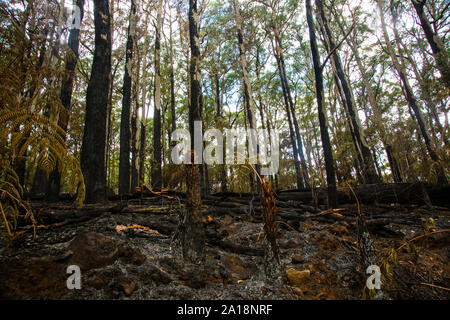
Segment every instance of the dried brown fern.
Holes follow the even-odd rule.
[[[30,219],[35,225],[33,214],[27,202],[23,200],[23,189],[13,165],[26,162],[31,169],[37,165],[48,174],[57,167],[71,180],[72,193],[77,189],[77,203],[82,204],[84,197],[84,184],[80,166],[76,158],[69,154],[64,138],[65,134],[64,130],[57,125],[58,119],[65,111],[60,100],[60,88],[56,84],[62,71],[57,65],[46,63],[40,64],[34,51],[26,54],[29,47],[29,40],[24,36],[23,29],[13,24],[4,24],[0,29],[0,37],[7,46],[3,46],[0,52],[0,123],[2,127],[0,131],[0,185],[1,217],[0,222],[8,238],[14,238],[15,230],[19,216]]]
[[[264,178],[259,175],[255,167],[250,165],[259,181],[261,188],[261,203],[263,207],[264,223],[265,238],[266,242],[264,248],[264,264],[265,272],[268,277],[274,277],[279,273],[281,264],[280,261],[280,252],[277,243],[278,227],[277,214],[279,209],[276,205],[272,184]]]

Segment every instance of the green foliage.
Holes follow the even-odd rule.
[[[425,234],[427,234],[434,231],[436,228],[436,221],[431,217],[426,218],[422,217],[421,219],[423,223],[423,226]]]

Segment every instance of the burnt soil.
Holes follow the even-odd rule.
[[[203,206],[204,222],[206,233],[206,258],[202,265],[191,265],[183,262],[180,246],[175,235],[183,209],[183,199],[156,196],[152,198],[121,200],[78,209],[69,203],[62,202],[51,205],[43,202],[32,203],[38,222],[35,238],[29,226],[23,225],[17,229],[25,232],[12,242],[2,240],[0,244],[0,299],[249,299],[361,299],[367,276],[362,268],[358,252],[356,218],[359,207],[355,204],[341,205],[342,211],[320,215],[324,208],[316,208],[289,203],[280,203],[278,242],[281,260],[281,271],[278,277],[266,277],[264,270],[264,233],[260,207],[250,199],[231,197],[205,201]],[[441,232],[422,237],[395,251],[395,258],[388,261],[392,274],[390,279],[383,277],[382,290],[384,299],[450,299],[449,232]],[[417,205],[382,204],[376,205],[361,205],[360,212],[366,219],[380,265],[387,261],[387,257],[404,243],[427,232],[450,229],[450,209],[445,207],[429,207]],[[81,270],[81,290],[69,290],[66,285],[68,265],[78,265]],[[289,279],[285,270],[300,271],[301,279]],[[134,226],[138,227],[121,230],[120,226]]]

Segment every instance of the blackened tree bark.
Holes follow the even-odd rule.
[[[108,96],[107,117],[107,127],[106,150],[106,161],[105,159],[107,170],[107,190],[112,191],[111,182],[114,175],[114,167],[111,165],[115,162],[113,161],[114,155],[111,151],[113,142],[113,132],[114,115],[112,114],[113,102],[113,92],[114,88],[115,76],[119,65],[120,64],[116,63],[115,67],[111,67],[112,69],[110,75],[110,83]],[[110,14],[111,18],[110,22],[111,34],[111,47],[114,47],[114,32],[115,10],[115,2],[111,0],[110,5]]]
[[[197,0],[189,0],[189,31],[191,58],[190,61],[190,89],[189,122],[189,128],[191,136],[191,151],[189,155],[192,164],[186,164],[187,170],[186,174],[187,198],[186,214],[184,218],[181,239],[183,250],[183,257],[185,261],[193,263],[201,262],[204,258],[205,243],[204,242],[204,231],[201,218],[201,203],[200,176],[199,165],[194,163],[194,158],[203,156],[201,155],[195,155],[194,148],[194,121],[201,121],[201,117],[200,100],[201,96],[200,92],[201,88],[200,77],[200,45],[198,31],[198,17]]]
[[[162,0],[159,1],[157,12],[156,32],[155,39],[155,71],[154,94],[154,107],[153,130],[153,157],[151,177],[151,181],[152,187],[157,188],[155,189],[161,188],[162,182],[162,173],[161,164],[162,160],[161,149],[161,76],[160,71],[161,49],[160,40],[161,42],[162,14]]]
[[[394,182],[399,183],[403,182],[402,177],[398,164],[398,163],[396,159],[393,154],[392,146],[388,144],[384,146],[386,147],[385,148],[389,163],[391,168],[394,181]]]
[[[377,5],[379,10],[382,29],[386,45],[394,67],[401,80],[401,82],[409,108],[414,112],[415,118],[419,126],[420,132],[423,138],[429,155],[434,164],[435,171],[438,183],[443,184],[447,184],[448,182],[444,171],[437,154],[431,146],[431,141],[426,128],[422,113],[417,102],[417,100],[413,92],[406,75],[406,71],[403,64],[401,64],[397,57],[387,32],[386,22],[384,16],[383,8],[381,0],[377,0]]]
[[[142,84],[141,109],[140,137],[139,158],[139,185],[143,185],[145,178],[146,139],[147,119],[146,121],[147,114],[146,114],[147,84],[147,58],[149,50],[149,45],[148,28],[145,28],[143,37],[144,39],[143,67],[142,78],[143,86]],[[144,25],[147,27],[150,13],[148,9],[146,13]]]
[[[126,48],[126,59],[123,86],[122,108],[121,113],[120,138],[119,178],[119,195],[130,194],[130,173],[131,131],[130,125],[131,117],[131,101],[132,79],[133,69],[132,71],[134,45],[136,13],[135,1],[131,0],[131,4],[129,20],[128,33]]]
[[[46,172],[38,165],[36,168],[35,175],[33,179],[33,183],[31,191],[32,194],[41,194],[47,192],[47,184],[48,186],[47,176]],[[45,25],[43,33],[44,35],[44,40],[41,46],[38,60],[38,64],[36,68],[36,72],[39,72],[44,63],[45,58],[47,51],[47,40],[49,28],[48,25]],[[36,89],[34,86],[30,91],[30,97],[33,96]],[[70,40],[70,34],[69,37]]]
[[[339,80],[340,80],[345,98],[349,116],[353,127],[355,138],[361,150],[363,163],[362,164],[364,177],[366,183],[377,183],[381,181],[377,174],[372,155],[370,149],[364,136],[363,128],[362,128],[357,115],[357,112],[355,103],[349,82],[344,72],[340,58],[337,52],[337,48],[334,41],[331,31],[328,24],[328,20],[325,14],[324,8],[322,0],[316,0],[316,4],[320,17],[329,47],[329,53],[334,62]]]
[[[131,123],[131,186],[131,190],[133,193],[139,182],[138,179],[139,157],[139,122],[138,115],[139,107],[138,95],[140,83],[140,64],[141,63],[137,62],[136,73],[136,80],[133,82],[135,83],[132,90],[133,92],[133,97]]]
[[[110,78],[111,66],[111,38],[109,0],[94,0],[95,45],[94,55],[90,79],[87,90],[85,124],[81,154],[81,166],[84,178],[86,189],[86,203],[95,203],[105,200],[106,196],[106,170],[105,157],[108,91]]]
[[[434,57],[436,61],[436,65],[440,72],[443,78],[445,86],[450,90],[450,67],[448,61],[448,54],[440,38],[433,30],[427,17],[425,13],[424,8],[426,4],[426,0],[411,0],[412,3],[420,20],[420,24],[425,34],[427,40],[432,50]]]
[[[327,178],[328,198],[328,203],[331,208],[337,208],[337,194],[335,173],[333,155],[330,140],[328,129],[328,123],[324,106],[323,70],[323,66],[321,64],[317,45],[315,28],[314,24],[311,4],[311,0],[306,0],[306,14],[309,31],[310,42],[315,78],[316,95],[321,136],[322,144],[324,155]]]
[[[69,52],[66,57],[65,66],[65,70],[62,82],[60,96],[61,102],[66,112],[59,113],[58,124],[64,131],[67,131],[69,116],[69,112],[71,108],[71,103],[74,79],[76,66],[79,58],[79,48],[80,26],[76,26],[75,28],[70,29],[68,41]],[[59,168],[60,164],[58,162],[55,169],[50,173],[47,185],[46,195],[47,201],[56,201],[59,199],[60,185],[61,180]],[[76,5],[80,10],[79,24],[81,24],[84,14],[84,6],[85,0],[76,0]],[[66,141],[66,135],[62,138]]]

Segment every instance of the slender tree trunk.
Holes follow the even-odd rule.
[[[441,138],[446,145],[448,145],[445,132],[440,122],[439,116],[437,114],[436,109],[436,105],[432,99],[428,87],[424,84],[426,80],[420,73],[414,60],[410,53],[410,50],[406,46],[402,40],[398,32],[397,25],[397,17],[393,10],[391,6],[391,11],[394,22],[393,27],[395,39],[400,56],[402,56],[404,51],[407,58],[410,62],[416,78],[418,82],[425,105],[430,115],[429,120],[429,128],[436,142],[438,141],[436,134],[436,130],[441,134]],[[432,119],[434,120],[436,128],[433,127]],[[400,62],[404,68],[403,58]]]
[[[369,78],[362,60],[360,56],[356,39],[356,29],[354,29],[352,35],[346,39],[346,41],[353,53],[360,73],[362,78],[363,82],[373,114],[372,118],[375,125],[380,133],[382,143],[386,151],[391,169],[392,174],[395,182],[402,182],[401,174],[397,166],[396,168],[397,163],[392,152],[392,146],[388,142],[388,137],[385,126],[384,127],[382,116],[382,112],[378,105],[376,97],[374,92],[371,87]],[[345,35],[344,28],[340,22],[339,25],[343,35]]]
[[[290,135],[291,144],[293,149],[294,163],[296,174],[297,189],[298,188],[304,188],[305,187],[302,180],[299,157],[298,152],[297,144],[295,138],[295,134],[293,125],[291,111],[290,113],[288,99],[285,93],[285,90],[283,89],[283,93],[285,109],[287,115]],[[278,60],[278,55],[275,53],[276,61],[277,59],[277,64],[280,65],[279,58]],[[283,87],[284,89],[284,85],[282,81],[282,89]],[[274,52],[275,52],[275,48],[273,48]]]
[[[394,182],[399,183],[403,182],[402,176],[399,168],[398,163],[396,159],[393,154],[392,146],[390,145],[385,145],[386,154],[388,158],[388,161],[390,165],[394,181]]]
[[[323,67],[321,64],[317,45],[316,36],[311,4],[311,0],[306,0],[306,11],[307,21],[309,28],[309,33],[313,63],[314,67],[315,79],[316,96],[318,108],[318,112],[320,127],[322,144],[324,155],[327,178],[328,196],[328,203],[331,208],[337,208],[337,194],[335,173],[333,155],[328,130],[328,124],[324,102],[323,75]]]
[[[152,187],[157,189],[162,187],[162,173],[161,164],[162,160],[161,141],[161,77],[160,69],[161,51],[161,44],[162,12],[162,0],[159,0],[157,12],[157,17],[155,41],[155,71],[154,94],[153,141],[153,157],[151,179]]]
[[[221,88],[219,72],[220,72],[221,50],[221,43],[219,42],[217,50],[217,59],[213,68],[212,67],[211,86],[213,88],[215,111],[215,124],[217,129],[222,130],[224,125],[223,123],[222,108]],[[222,164],[218,164],[219,175],[220,185],[220,191],[224,193],[227,189],[227,178],[226,165],[223,160],[225,159],[222,157]]]
[[[215,123],[217,129],[222,130],[223,128],[222,106],[220,82],[218,72],[218,68],[214,72],[214,74],[211,80],[212,85],[214,88],[215,113]],[[227,176],[226,167],[222,157],[222,164],[218,164],[219,169],[220,191],[225,193],[227,189]],[[220,60],[220,55],[219,58]]]
[[[170,67],[170,99],[171,121],[171,129],[170,131],[172,135],[175,130],[176,130],[176,105],[175,88],[175,84],[174,61],[174,57],[173,38],[172,25],[172,21],[170,18],[169,31],[170,29],[169,37],[169,41],[170,47],[169,51]],[[175,141],[171,141],[170,150],[175,146]]]
[[[337,70],[336,65],[334,59],[331,59],[331,64],[333,72],[333,77],[337,94],[340,103],[343,107],[344,112],[346,121],[346,127],[350,131],[350,135],[353,143],[355,147],[356,155],[355,162],[354,160],[357,180],[364,181],[364,179],[361,179],[361,172],[360,168],[363,162],[363,157],[361,147],[357,140],[353,123],[349,115],[348,110],[349,110],[342,85],[337,75]],[[326,49],[328,53],[330,50],[327,41],[323,41]],[[325,33],[321,24],[321,31],[325,39]]]
[[[87,90],[86,105],[86,116],[81,155],[81,166],[84,178],[86,189],[86,203],[95,203],[105,200],[106,196],[106,168],[105,159],[108,92],[111,68],[111,36],[110,23],[109,0],[94,0],[95,45],[94,56],[92,67],[91,75]]]
[[[287,78],[286,71],[283,54],[282,52],[281,41],[279,37],[278,32],[276,32],[276,43],[278,47],[278,53],[280,61],[280,71],[282,75],[282,83],[284,83],[284,89],[288,98],[289,105],[289,109],[291,113],[293,121],[294,128],[297,141],[297,145],[298,151],[300,157],[300,161],[302,172],[302,176],[304,181],[304,185],[306,188],[310,188],[310,181],[305,158],[303,150],[303,146],[302,137],[300,133],[296,114],[295,113],[295,106],[293,102],[289,84]]]
[[[244,103],[244,107],[249,126],[251,130],[250,140],[257,153],[259,152],[258,139],[255,133],[256,128],[256,119],[254,113],[254,107],[252,90],[249,76],[248,71],[248,64],[247,59],[245,53],[244,40],[242,30],[242,20],[240,15],[239,8],[238,0],[233,0],[233,4],[235,17],[235,21],[237,29],[237,34],[239,51],[240,63],[243,75],[242,81],[243,85]],[[257,174],[261,173],[260,172],[258,163],[256,163],[255,166]],[[260,193],[260,189],[259,178],[257,183],[258,193]],[[258,161],[258,155],[255,161]],[[250,151],[249,154],[250,157]]]
[[[41,194],[46,193],[47,181],[47,176],[44,170],[41,169],[39,165],[37,165],[36,168],[32,186],[31,193],[36,194]],[[43,35],[44,35],[44,39],[39,52],[38,64],[36,68],[36,72],[40,71],[44,63],[47,49],[48,25],[45,25]],[[30,91],[30,97],[33,97],[36,89],[35,85]],[[70,35],[69,38],[70,40]]]
[[[200,51],[200,44],[199,40],[197,0],[189,0],[189,32],[191,56],[190,65],[190,88],[189,123],[189,128],[191,136],[191,151],[189,155],[191,159],[191,164],[186,164],[187,208],[183,223],[182,235],[181,233],[184,260],[193,263],[198,263],[203,261],[205,253],[204,232],[202,223],[201,206],[201,198],[199,165],[194,162],[194,157],[202,157],[202,155],[196,155],[194,151],[194,121],[201,121],[201,115],[200,102],[201,94]]]
[[[415,9],[420,21],[420,23],[425,34],[427,40],[432,50],[434,57],[436,61],[436,65],[440,72],[443,78],[443,81],[448,90],[450,87],[450,67],[448,61],[448,55],[440,37],[434,32],[426,15],[424,9],[427,0],[411,0],[412,3]]]
[[[349,81],[345,75],[339,55],[337,53],[337,49],[332,35],[328,25],[328,20],[325,14],[322,0],[316,0],[316,4],[329,46],[329,53],[332,53],[331,57],[334,61],[338,77],[342,85],[342,87],[348,109],[348,113],[352,123],[356,140],[360,146],[363,159],[363,171],[366,183],[377,183],[381,181],[377,174],[376,171],[373,158],[369,147],[365,139],[363,129],[358,119],[356,106],[350,86]]]
[[[261,120],[261,126],[264,131],[264,140],[263,144],[264,143],[271,146],[272,145],[270,127],[268,123],[268,118],[267,121],[267,126],[266,124],[264,114],[264,105],[262,97],[262,93],[261,74],[260,76],[262,65],[261,67],[260,54],[260,49],[261,49],[258,45],[257,49],[256,58],[256,75],[258,86],[257,85],[257,90],[258,108]],[[273,184],[273,175],[270,176],[270,180]],[[267,135],[266,133],[266,128],[268,131]],[[272,150],[269,152],[273,152]]]
[[[131,122],[131,104],[133,65],[134,45],[136,13],[135,2],[132,0],[129,19],[128,34],[126,49],[125,73],[124,74],[123,89],[122,108],[121,115],[120,138],[120,149],[119,172],[119,195],[130,194],[130,174],[131,134],[131,130],[130,126]]]
[[[62,104],[66,112],[59,113],[58,125],[66,132],[67,130],[69,118],[69,112],[71,108],[71,100],[75,75],[75,71],[79,56],[79,37],[80,29],[76,28],[72,28],[69,33],[68,44],[70,50],[66,57],[65,66],[65,72],[63,77],[60,96]],[[59,168],[61,164],[57,163],[56,168],[50,173],[47,185],[46,197],[48,201],[58,201],[59,197],[61,178]],[[84,4],[85,0],[77,0],[76,4],[80,10],[80,25],[84,15]],[[66,134],[62,139],[66,140]]]
[[[170,76],[169,74],[170,82],[170,118],[171,120],[169,134],[169,151],[168,153],[170,158],[173,149],[176,145],[176,142],[172,140],[172,135],[175,130],[176,132],[176,107],[175,86],[175,82],[174,59],[173,35],[172,26],[172,20],[169,12],[169,49],[170,71]],[[169,188],[175,187],[172,179],[169,179],[168,184]],[[169,161],[170,165],[169,166],[171,169],[174,165]]]
[[[298,122],[294,111],[295,109],[292,99],[290,89],[287,78],[286,71],[282,49],[281,40],[278,31],[275,14],[272,18],[275,43],[275,57],[277,61],[278,70],[285,102],[286,106],[286,111],[288,115],[292,120],[293,130],[293,140],[296,145],[297,153],[296,161],[300,156],[300,164],[301,168],[300,173],[303,178],[303,182],[298,185],[299,188],[310,187],[309,177],[305,158],[303,150],[303,146],[302,139],[299,129]]]
[[[146,114],[147,84],[147,59],[149,48],[148,28],[145,28],[144,35],[143,34],[144,42],[144,50],[142,74],[142,86],[141,109],[140,136],[139,159],[139,185],[143,185],[145,182],[145,176],[146,140],[146,133],[147,125]],[[147,27],[149,18],[149,11],[147,11],[144,23]]]
[[[113,101],[113,94],[115,75],[117,70],[118,62],[115,68],[110,74],[110,84],[108,97],[107,116],[107,135],[106,158],[105,162],[107,167],[107,189],[112,190],[111,186],[113,167],[114,161],[111,161],[111,152],[113,143],[112,139],[113,134],[112,129],[113,131],[114,116],[112,115]],[[111,18],[110,22],[111,34],[111,48],[115,47],[114,46],[114,38],[115,4],[115,0],[111,0],[110,5],[111,3],[110,12]]]
[[[447,179],[444,171],[439,161],[439,159],[436,153],[432,148],[431,143],[423,118],[423,116],[420,110],[415,96],[410,85],[404,68],[396,57],[394,49],[390,41],[386,26],[382,4],[381,0],[377,0],[377,3],[380,15],[382,29],[385,41],[393,64],[401,80],[402,86],[410,109],[414,112],[415,118],[418,123],[420,131],[425,143],[429,155],[434,164],[438,183],[443,184],[447,184]]]
[[[134,82],[133,95],[133,104],[131,122],[131,185],[131,192],[133,193],[139,182],[138,180],[139,156],[139,118],[138,120],[139,104],[138,93],[140,89],[140,61],[137,61],[136,72],[136,78]]]

